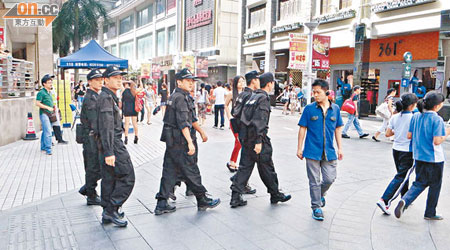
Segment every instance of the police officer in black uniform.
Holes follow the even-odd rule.
[[[196,140],[196,133],[198,130],[204,143],[208,140],[205,133],[198,124],[195,112],[195,106],[190,97],[190,91],[194,88],[195,78],[187,68],[185,68],[175,75],[178,86],[170,97],[163,120],[164,124],[161,137],[161,141],[166,142],[166,149],[164,157],[163,170],[159,192],[156,196],[158,201],[155,210],[155,215],[159,215],[175,211],[176,207],[168,204],[167,200],[177,181],[181,178],[196,197],[197,201],[198,210],[203,211],[209,208],[213,208],[220,204],[220,199],[212,199],[206,196],[207,189],[202,185],[200,172],[197,164],[198,148]]]
[[[101,179],[100,164],[98,154],[97,139],[98,135],[97,122],[98,118],[97,109],[97,100],[103,84],[103,76],[101,71],[97,69],[93,69],[87,76],[89,86],[83,102],[80,117],[83,130],[83,154],[85,170],[85,185],[81,188],[85,190],[79,193],[84,193],[87,197],[87,205],[100,205],[101,201],[96,191],[97,181]]]
[[[135,182],[135,175],[133,166],[128,152],[122,141],[123,125],[118,104],[119,100],[115,93],[122,85],[122,75],[127,74],[121,71],[115,66],[109,66],[103,74],[105,81],[105,85],[102,89],[97,102],[98,122],[98,128],[101,145],[100,151],[102,166],[101,198],[103,207],[102,222],[107,223],[111,222],[122,227],[127,226],[127,221],[123,219],[124,214],[118,212],[119,209],[129,197],[133,189]]]
[[[258,171],[261,178],[271,196],[270,200],[272,204],[288,201],[291,197],[280,192],[278,188],[278,181],[274,166],[272,159],[272,148],[270,139],[267,135],[270,115],[270,99],[268,93],[272,91],[274,86],[274,78],[272,73],[265,73],[260,76],[260,89],[255,90],[244,106],[241,117],[241,124],[239,136],[242,143],[242,148],[239,169],[234,178],[231,186],[232,192],[232,198],[230,204],[232,208],[246,205],[248,202],[242,199],[242,195],[245,191],[245,187],[252,173],[255,163],[257,163]]]

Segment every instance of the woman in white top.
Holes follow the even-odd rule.
[[[390,114],[391,112],[391,117],[394,112],[393,105],[393,99],[396,94],[396,90],[394,88],[390,88],[389,90],[388,88],[387,94],[384,100],[385,103],[386,101]],[[383,118],[383,123],[382,125],[375,134],[372,138],[375,142],[379,142],[378,138],[381,133],[386,131],[390,118]]]
[[[209,97],[208,92],[205,88],[205,84],[203,82],[200,86],[200,90],[198,91],[197,92],[197,105],[198,117],[199,121],[198,122],[201,127],[204,123],[206,119],[206,111],[208,103]]]
[[[150,125],[151,123],[150,121],[152,112],[153,112],[154,105],[156,102],[156,97],[155,93],[153,89],[153,84],[148,82],[147,87],[145,90],[145,107],[147,110],[147,124]]]
[[[283,91],[277,98],[277,100],[280,96],[281,97],[281,101],[284,105],[282,114],[288,114],[287,111],[287,110],[289,103],[289,87],[287,86],[286,85]]]

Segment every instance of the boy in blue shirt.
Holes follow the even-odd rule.
[[[446,128],[442,118],[437,113],[442,107],[445,100],[444,95],[437,92],[433,91],[426,94],[425,98],[418,101],[418,106],[420,113],[416,113],[411,120],[408,137],[412,142],[413,157],[415,161],[416,171],[416,179],[409,191],[403,197],[399,202],[395,210],[395,217],[400,218],[405,209],[424,191],[426,187],[429,187],[426,207],[424,219],[429,220],[443,220],[442,216],[436,214],[436,209],[439,197],[442,181],[443,170],[445,159],[442,144],[450,133],[450,128]]]
[[[343,123],[338,105],[331,103],[328,98],[329,92],[329,86],[327,82],[318,78],[312,85],[312,92],[315,99],[315,102],[306,106],[300,119],[299,124],[298,145],[297,156],[302,160],[306,157],[306,165],[309,182],[311,199],[312,217],[317,220],[321,221],[324,219],[321,207],[325,207],[325,201],[324,197],[326,192],[334,181],[336,177],[336,173],[337,159],[342,160],[343,157],[341,139],[342,129]],[[334,148],[334,137],[336,140],[337,150]],[[305,148],[303,145],[306,133]],[[322,181],[319,179],[322,174]]]

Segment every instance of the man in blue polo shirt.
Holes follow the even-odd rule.
[[[334,181],[336,177],[336,173],[337,159],[342,160],[343,157],[341,139],[343,122],[340,114],[340,110],[338,105],[331,103],[328,99],[329,91],[329,85],[325,80],[317,79],[312,85],[312,93],[316,101],[306,106],[300,119],[299,124],[298,146],[297,155],[302,161],[306,157],[306,165],[309,182],[311,199],[312,217],[317,220],[322,221],[324,218],[321,208],[325,206],[325,201],[324,197],[326,192]],[[337,151],[334,146],[334,138],[336,139]],[[322,181],[319,179],[322,174]],[[306,133],[306,141],[304,141]]]

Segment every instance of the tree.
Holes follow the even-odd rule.
[[[82,40],[83,41],[97,38],[98,32],[98,19],[103,18],[107,24],[107,13],[103,5],[99,1],[93,0],[68,0],[63,5],[57,17],[52,24],[53,26],[53,49],[54,53],[58,53],[60,57],[66,56],[69,52],[71,45],[73,48],[73,52],[79,51]],[[78,81],[78,70],[75,70],[75,81]]]

